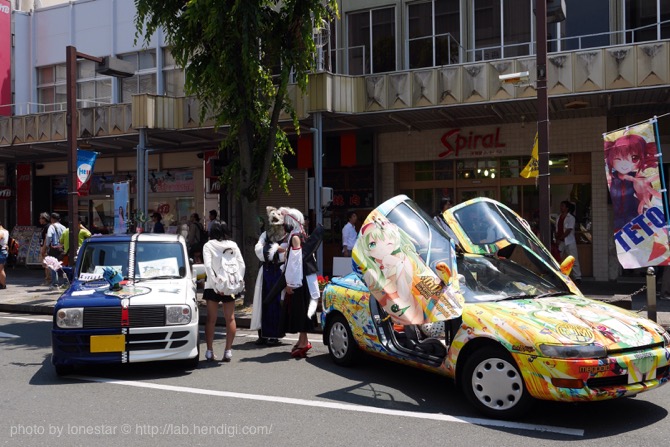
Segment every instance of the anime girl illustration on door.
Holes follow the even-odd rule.
[[[410,324],[420,324],[450,319],[460,314],[460,304],[449,295],[446,287],[432,270],[428,268],[417,252],[415,242],[405,231],[374,210],[362,227],[353,252],[353,257],[363,273],[363,278],[371,293],[392,319],[396,323],[405,325]]]

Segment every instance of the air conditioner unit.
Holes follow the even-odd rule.
[[[328,206],[332,203],[333,199],[333,188],[329,187],[322,187],[321,190],[321,204],[322,208],[324,208]]]

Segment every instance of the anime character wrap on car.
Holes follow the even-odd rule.
[[[359,270],[340,278],[333,278],[324,290],[322,322],[325,343],[333,361],[341,366],[353,365],[362,352],[450,377],[478,411],[489,416],[499,418],[517,418],[527,412],[535,400],[586,402],[634,396],[666,384],[670,378],[670,335],[664,328],[642,316],[606,303],[586,298],[544,246],[525,220],[504,204],[488,198],[478,198],[462,203],[444,212],[450,232],[437,227],[432,218],[407,196],[396,196],[379,205],[364,223],[352,255]],[[487,229],[496,226],[495,238],[482,237],[481,220]],[[449,317],[429,306],[435,302],[433,292]],[[425,277],[434,285],[441,279],[441,289],[428,287]],[[434,321],[442,321],[445,328],[424,325]]]

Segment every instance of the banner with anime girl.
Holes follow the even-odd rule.
[[[606,174],[614,217],[614,236],[619,262],[626,269],[670,264],[670,248],[668,244],[667,217],[664,212],[664,203],[667,203],[667,196],[660,191],[665,191],[663,173],[659,168],[662,163],[660,147],[655,136],[657,132],[657,122],[655,118],[649,122],[604,134],[604,145]]]

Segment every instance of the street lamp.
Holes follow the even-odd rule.
[[[78,126],[76,81],[77,73],[77,59],[80,58],[92,61],[97,63],[96,73],[116,77],[130,77],[134,75],[135,71],[131,63],[114,58],[108,57],[101,58],[78,52],[75,46],[66,46],[66,117],[68,150],[67,165],[69,174],[68,191],[68,212],[70,217],[69,228],[69,244],[68,257],[73,264],[78,248],[78,236],[79,230],[78,219],[77,162],[77,144]]]

